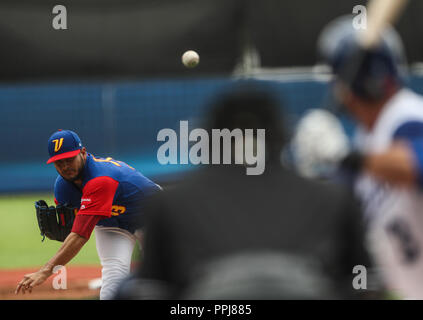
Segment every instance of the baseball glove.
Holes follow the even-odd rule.
[[[42,241],[44,241],[45,237],[49,238],[49,239],[63,242],[71,231],[73,224],[75,218],[76,208],[66,205],[48,206],[44,200],[40,200],[35,202],[36,214],[39,228],[43,237]]]

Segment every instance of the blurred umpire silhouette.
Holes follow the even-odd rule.
[[[367,255],[364,249],[358,206],[347,190],[327,183],[305,180],[280,165],[280,154],[284,139],[282,123],[277,103],[265,89],[254,82],[240,82],[216,99],[210,117],[209,129],[266,129],[266,166],[263,175],[246,175],[245,165],[207,165],[186,177],[182,183],[173,189],[162,192],[152,202],[149,209],[143,258],[140,269],[133,279],[124,283],[117,298],[144,299],[172,298],[193,299],[324,299],[352,297],[353,266],[368,264]]]

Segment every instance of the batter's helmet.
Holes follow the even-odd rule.
[[[333,73],[340,79],[347,84],[356,95],[368,100],[378,100],[384,97],[387,89],[393,85],[402,85],[406,75],[406,60],[401,39],[395,30],[391,27],[386,28],[383,33],[380,43],[374,48],[367,50],[362,49],[359,45],[358,40],[358,36],[360,32],[365,32],[365,30],[357,30],[353,24],[353,15],[340,17],[329,23],[322,31],[318,40],[318,48],[319,54],[332,68]]]

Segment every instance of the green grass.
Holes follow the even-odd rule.
[[[30,195],[14,195],[0,196],[0,268],[38,267],[44,265],[56,252],[62,243],[57,241],[52,241],[47,238],[42,243],[34,206],[34,202],[41,199],[46,200],[49,205],[54,205],[52,194],[32,194]],[[93,233],[90,239],[77,255],[70,263],[74,265],[84,265],[88,264],[93,265],[100,264],[97,254],[95,244],[95,237]]]

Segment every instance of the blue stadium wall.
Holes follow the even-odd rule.
[[[47,164],[47,138],[58,129],[70,129],[78,133],[87,150],[97,156],[109,156],[126,162],[160,183],[164,183],[177,178],[180,173],[191,168],[187,165],[160,165],[157,160],[157,150],[161,143],[157,141],[157,133],[164,128],[171,128],[179,132],[179,120],[189,120],[190,130],[201,125],[215,95],[230,87],[234,80],[216,78],[208,79],[181,79],[127,82],[70,83],[1,85],[0,90],[0,193],[51,190],[57,174],[53,166]],[[293,126],[300,116],[309,108],[324,107],[327,94],[327,82],[310,81],[265,81],[281,102],[288,128]],[[409,84],[415,91],[423,93],[423,77],[412,77]]]

